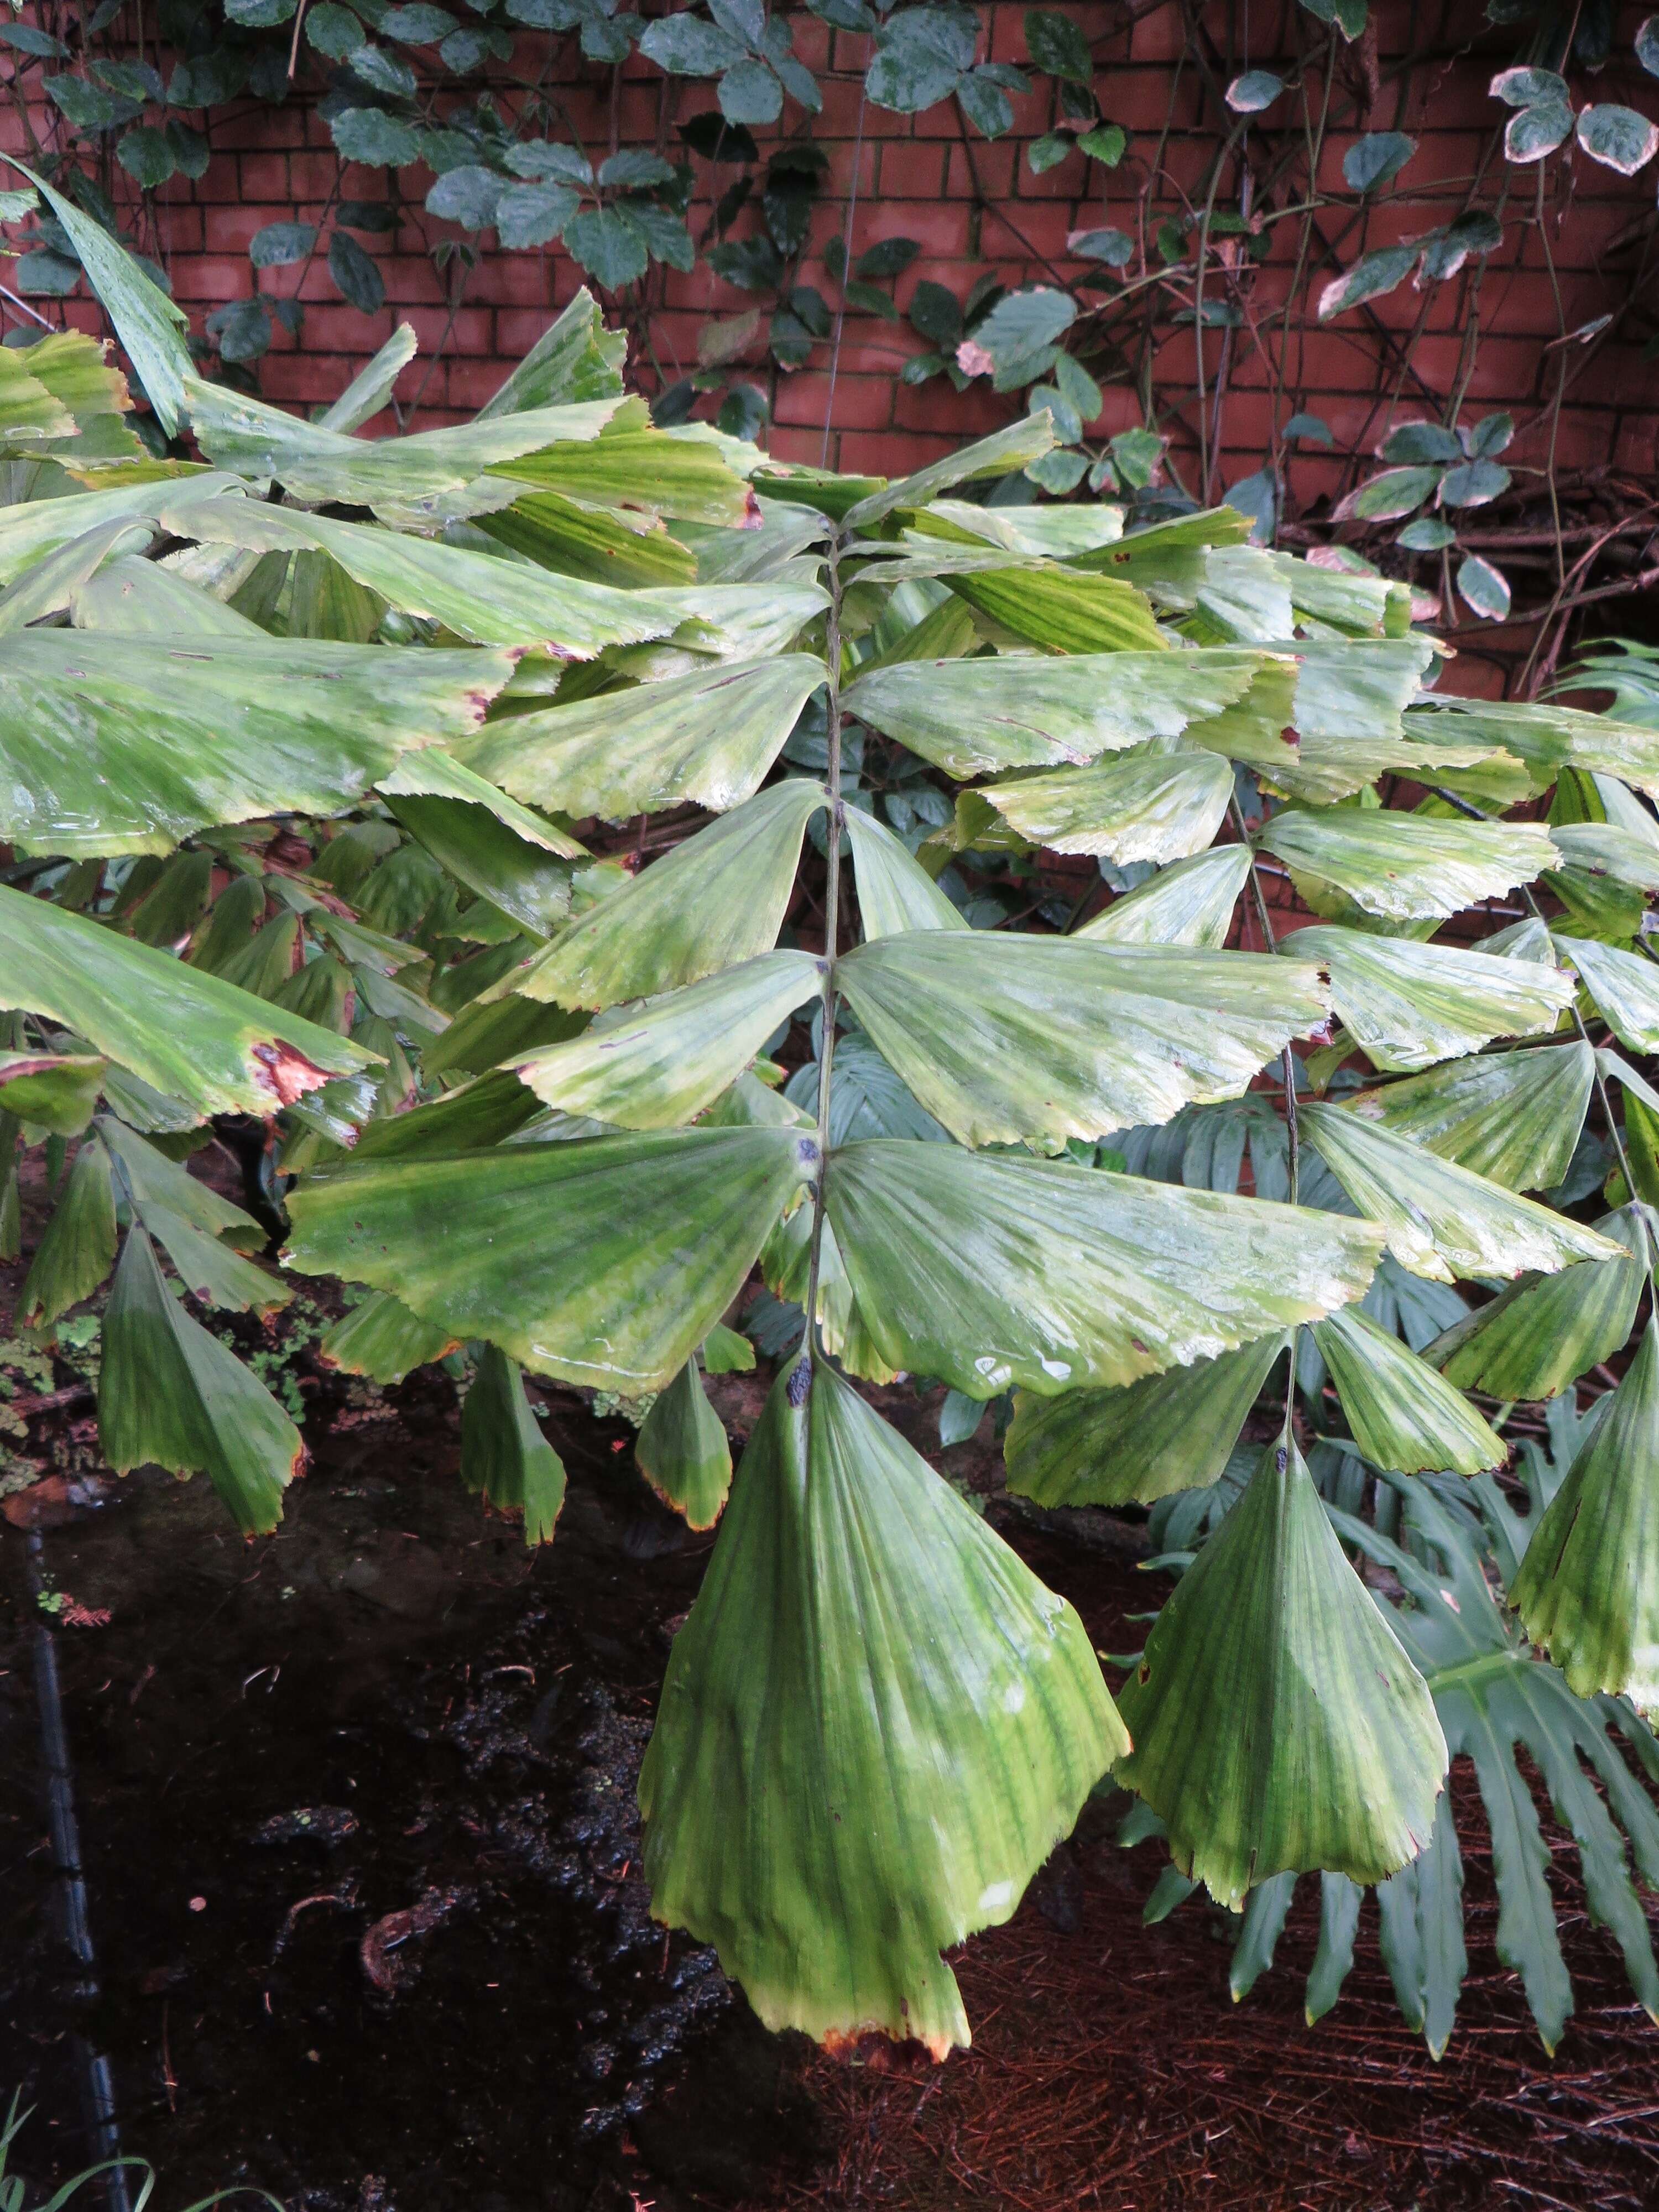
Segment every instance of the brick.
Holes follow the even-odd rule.
[[[249,204],[274,207],[286,205],[290,198],[289,157],[286,153],[245,153],[237,159],[238,186],[241,195]]]
[[[261,365],[261,384],[264,395],[274,400],[307,404],[331,402],[349,383],[358,364],[349,358],[306,350],[283,355],[270,354]]]
[[[172,272],[175,296],[182,302],[205,302],[216,306],[246,295],[251,289],[251,270],[246,259],[203,255],[181,255],[175,258]]]
[[[939,199],[945,188],[945,150],[938,145],[918,143],[890,142],[881,146],[878,190],[883,201],[915,198]]]
[[[254,234],[271,219],[270,210],[259,205],[236,207],[212,207],[204,211],[204,237],[206,250],[213,253],[245,253]]]
[[[834,391],[833,422],[837,428],[870,430],[885,428],[892,418],[893,386],[890,378],[841,375],[837,377]],[[776,412],[777,421],[799,426],[821,427],[830,404],[830,380],[827,374],[807,368],[781,382]]]

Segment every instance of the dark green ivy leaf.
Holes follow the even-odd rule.
[[[349,234],[336,228],[331,239],[327,262],[331,277],[343,296],[353,306],[365,313],[377,313],[385,302],[385,283],[378,264]]]

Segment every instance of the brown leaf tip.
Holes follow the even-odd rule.
[[[282,1039],[254,1043],[250,1055],[256,1065],[254,1080],[283,1106],[291,1105],[304,1093],[320,1087],[329,1079],[328,1073]]]

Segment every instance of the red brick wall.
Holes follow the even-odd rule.
[[[1518,58],[1521,33],[1487,27],[1478,0],[1446,0],[1435,10],[1386,1],[1370,82],[1364,48],[1346,49],[1333,90],[1321,185],[1341,193],[1340,155],[1360,129],[1404,129],[1422,140],[1401,196],[1370,210],[1330,207],[1319,218],[1336,258],[1322,264],[1317,245],[1284,343],[1279,322],[1292,287],[1300,222],[1277,224],[1273,254],[1243,291],[1254,326],[1233,340],[1215,490],[1260,466],[1273,430],[1275,362],[1283,364],[1278,421],[1301,407],[1326,417],[1340,457],[1292,459],[1292,510],[1352,481],[1344,449],[1376,445],[1401,368],[1382,333],[1403,342],[1422,320],[1403,380],[1404,413],[1437,412],[1462,376],[1472,411],[1510,408],[1523,432],[1510,459],[1541,465],[1557,376],[1567,378],[1555,452],[1560,471],[1607,466],[1654,476],[1659,418],[1640,344],[1653,323],[1637,312],[1590,346],[1547,344],[1623,301],[1652,223],[1653,173],[1626,181],[1575,153],[1538,168],[1506,169],[1492,138],[1504,115],[1486,90],[1492,70]],[[1201,15],[1218,51],[1207,86],[1174,0],[1073,7],[1093,44],[1102,109],[1131,133],[1129,155],[1091,204],[1081,201],[1082,161],[1033,176],[1024,147],[1052,121],[1049,86],[1018,102],[1016,130],[1000,141],[966,140],[953,104],[912,118],[860,101],[868,41],[792,13],[799,50],[824,82],[824,112],[812,123],[788,105],[782,134],[810,131],[832,160],[812,235],[814,253],[852,217],[854,255],[884,236],[910,236],[923,250],[896,287],[901,304],[922,279],[965,291],[988,268],[1009,283],[1081,276],[1065,244],[1073,228],[1108,222],[1127,229],[1194,191],[1224,116],[1217,89],[1233,68],[1288,64],[1321,34],[1291,0],[1255,6],[1255,46],[1242,50],[1243,10],[1212,4]],[[423,177],[396,237],[362,239],[385,270],[387,307],[368,319],[339,301],[320,262],[304,276],[307,323],[299,348],[280,335],[260,371],[266,395],[294,404],[330,398],[399,319],[414,323],[424,349],[398,387],[426,427],[476,408],[573,293],[580,275],[564,252],[489,253],[471,276],[435,367],[429,362],[447,325],[444,286],[427,252],[442,229],[420,209]],[[320,216],[337,177],[334,151],[302,86],[283,109],[240,105],[216,121],[212,166],[196,185],[177,178],[157,195],[158,246],[193,320],[251,289],[246,242],[264,222]],[[914,389],[896,381],[902,359],[924,347],[907,326],[849,313],[834,391],[818,362],[778,379],[775,448],[817,461],[830,417],[829,459],[846,468],[896,471],[1001,422],[1018,403],[979,386],[957,397],[941,379]],[[1311,323],[1311,299],[1331,270],[1372,246],[1433,228],[1464,206],[1477,172],[1476,204],[1504,204],[1504,249],[1422,295],[1408,288],[1323,330]],[[570,58],[555,70],[556,87],[591,151],[618,143],[678,149],[673,123],[712,105],[710,88],[666,78],[635,58],[613,94],[611,71]],[[689,276],[654,269],[648,283],[656,355],[667,377],[695,367],[699,326],[756,303],[702,268]],[[1156,398],[1179,449],[1192,445],[1194,344],[1190,328],[1167,336],[1152,363]],[[1620,9],[1614,58],[1592,93],[1659,113],[1659,88],[1627,58],[1641,8]],[[1252,128],[1257,210],[1305,197],[1294,166],[1276,186],[1267,173],[1288,141],[1270,112]],[[988,58],[1024,58],[1023,9],[983,7]],[[1097,435],[1142,419],[1136,386],[1111,385]],[[694,235],[732,172],[700,163]],[[346,170],[345,197],[380,197],[381,173]],[[550,42],[527,33],[514,66],[539,71]],[[1213,391],[1223,338],[1206,336],[1206,383]],[[21,144],[15,114],[0,111],[0,147]],[[1231,170],[1218,205],[1237,205],[1238,171]],[[290,269],[260,280],[273,293],[292,286]],[[836,297],[820,264],[801,274]]]

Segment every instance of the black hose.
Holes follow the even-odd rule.
[[[70,1994],[78,2005],[95,1998],[99,1990],[58,1668],[55,1638],[40,1603],[46,1592],[40,1533],[31,1529],[27,1537],[27,1585],[34,1611],[33,1648],[46,1815],[55,1875],[56,1917],[61,1942],[76,1971]],[[113,2081],[108,2057],[76,2030],[70,2038],[85,2130],[93,2161],[100,2165],[121,2157]],[[102,2176],[108,2212],[131,2212],[125,2166],[109,2164]]]

